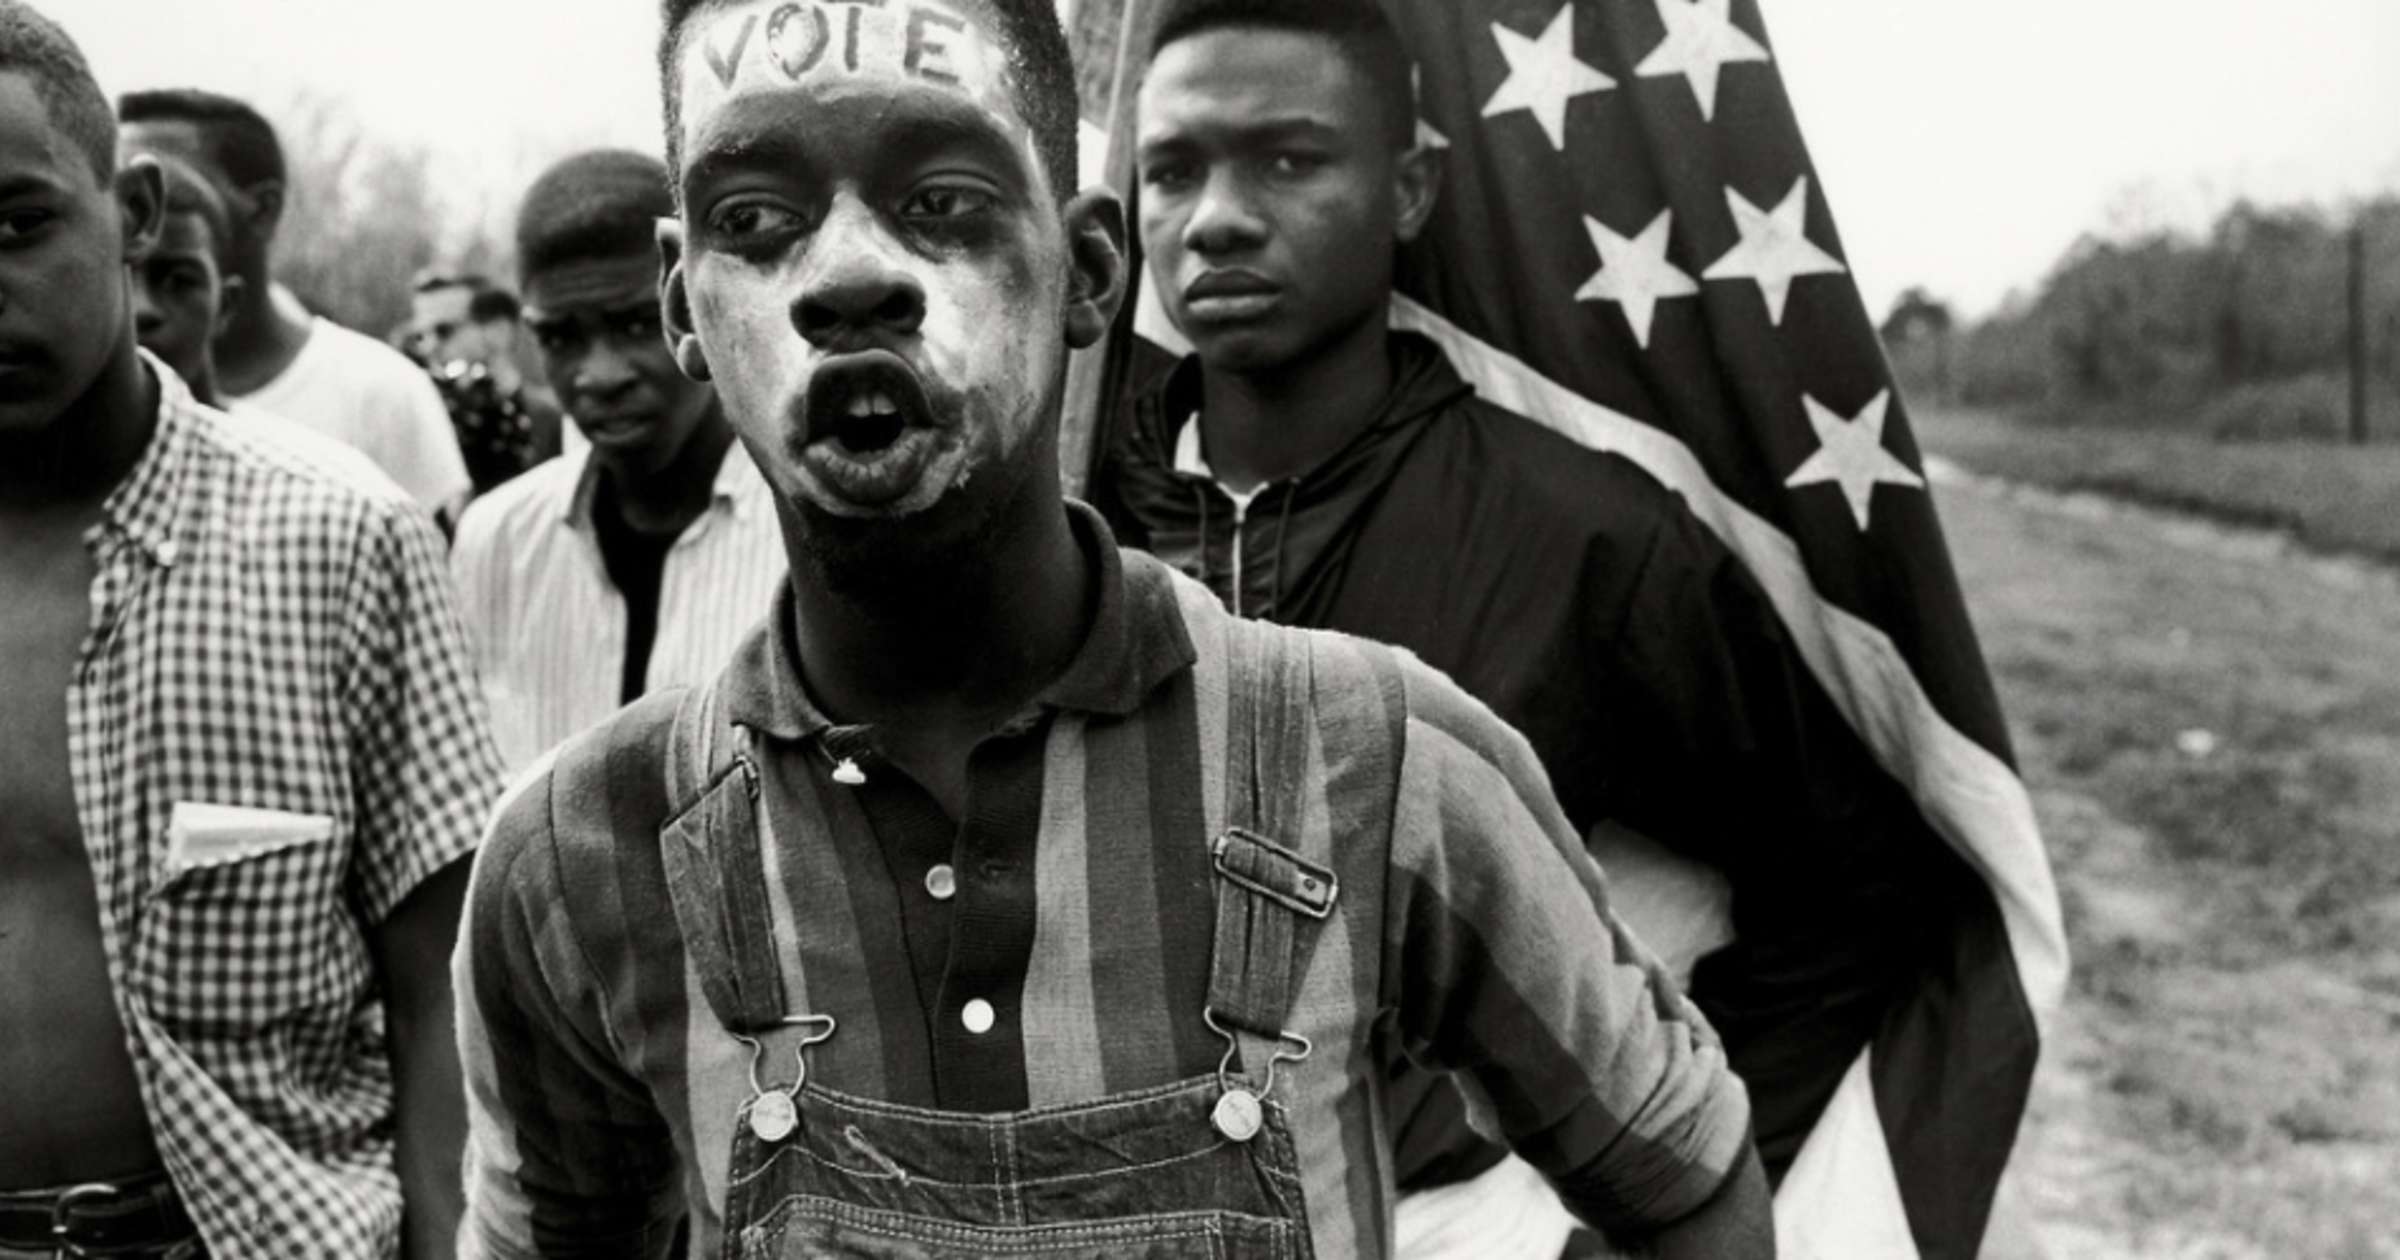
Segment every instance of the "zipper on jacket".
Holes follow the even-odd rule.
[[[1232,615],[1242,617],[1242,601],[1244,582],[1244,533],[1247,508],[1256,496],[1236,497],[1228,494],[1233,503],[1231,566],[1232,571],[1230,605]]]

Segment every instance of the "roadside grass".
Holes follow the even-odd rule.
[[[2069,1002],[2046,1051],[2020,1159],[2054,1257],[2400,1257],[2400,978],[2400,605],[2389,586],[2334,587],[2274,558],[2183,545],[2143,519],[2023,514],[2010,497],[1961,488],[1942,498],[1952,547],[2009,716],[2058,878],[2075,965]],[[2095,488],[2057,431],[1948,417],[1922,428],[1926,448],[1982,473],[2062,487]],[[2356,453],[2332,447],[2287,452],[2326,465]],[[2019,457],[2014,466],[1974,455],[1976,448]],[[2391,504],[2400,505],[2400,458],[2393,461]],[[2196,443],[2202,453],[2255,451]]]
[[[1976,472],[2058,489],[2099,492],[2239,523],[2286,530],[2311,547],[2400,561],[2400,443],[2389,439],[2363,447],[2312,441],[2219,441],[2184,429],[2065,423],[2019,414],[1928,405],[1913,410],[1911,419],[1921,447]]]

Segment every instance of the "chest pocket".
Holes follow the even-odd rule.
[[[326,815],[178,802],[171,817],[166,861],[142,906],[134,960],[134,990],[153,1017],[178,1030],[216,1034],[255,1032],[300,1011],[346,996],[364,976],[364,945],[351,930],[341,892],[346,863],[335,820]]]

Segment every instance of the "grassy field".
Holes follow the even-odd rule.
[[[2228,443],[2188,433],[2112,427],[2071,427],[2041,423],[2000,413],[1923,407],[1911,415],[1922,446],[1978,472],[2065,489],[2089,490],[2289,531],[2313,547],[2400,560],[2400,441],[2361,447],[2305,442]]]
[[[2400,1256],[2400,581],[2329,581],[2326,570],[2228,546],[2150,516],[2056,509],[1982,485],[1942,486],[1940,506],[2059,876],[2077,968],[2068,1005],[2049,1039],[2017,1164],[2038,1237],[2052,1260],[2251,1257],[2353,1260]],[[1947,415],[1920,427],[1927,449],[1974,470],[2066,486],[2127,488],[2149,499],[2231,501],[2243,516],[2280,520],[2329,545],[2400,552],[2400,451],[2136,445]],[[2380,496],[2382,513],[2346,499]]]

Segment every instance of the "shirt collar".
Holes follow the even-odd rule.
[[[1099,586],[1090,628],[1067,668],[1035,698],[1034,707],[1118,716],[1134,714],[1161,683],[1189,668],[1196,658],[1166,568],[1144,557],[1127,558],[1096,510],[1070,499],[1065,504],[1078,545],[1093,562]],[[777,592],[771,617],[748,638],[729,664],[721,685],[729,719],[777,739],[805,739],[835,725],[812,701],[802,677],[793,630],[795,605],[789,580]]]
[[[160,566],[173,566],[179,550],[175,535],[182,516],[183,497],[190,480],[191,451],[202,410],[182,379],[144,349],[139,360],[159,389],[157,425],[140,459],[103,502],[99,530],[114,530]]]
[[[1177,474],[1207,480],[1239,510],[1246,511],[1273,483],[1263,482],[1255,483],[1246,490],[1236,490],[1217,476],[1207,461],[1202,448],[1202,429],[1198,413],[1193,411],[1183,423],[1175,442],[1172,471]]]
[[[1215,480],[1213,470],[1206,460],[1202,445],[1198,413],[1194,411],[1187,414],[1180,424],[1174,444],[1172,460],[1172,470],[1179,473]]]
[[[764,501],[769,488],[738,438],[729,443],[712,482],[710,511],[726,510],[738,521],[747,521],[754,512],[769,510]],[[589,529],[601,468],[589,446],[574,457],[582,460],[572,490],[560,510],[560,521],[575,529]]]

